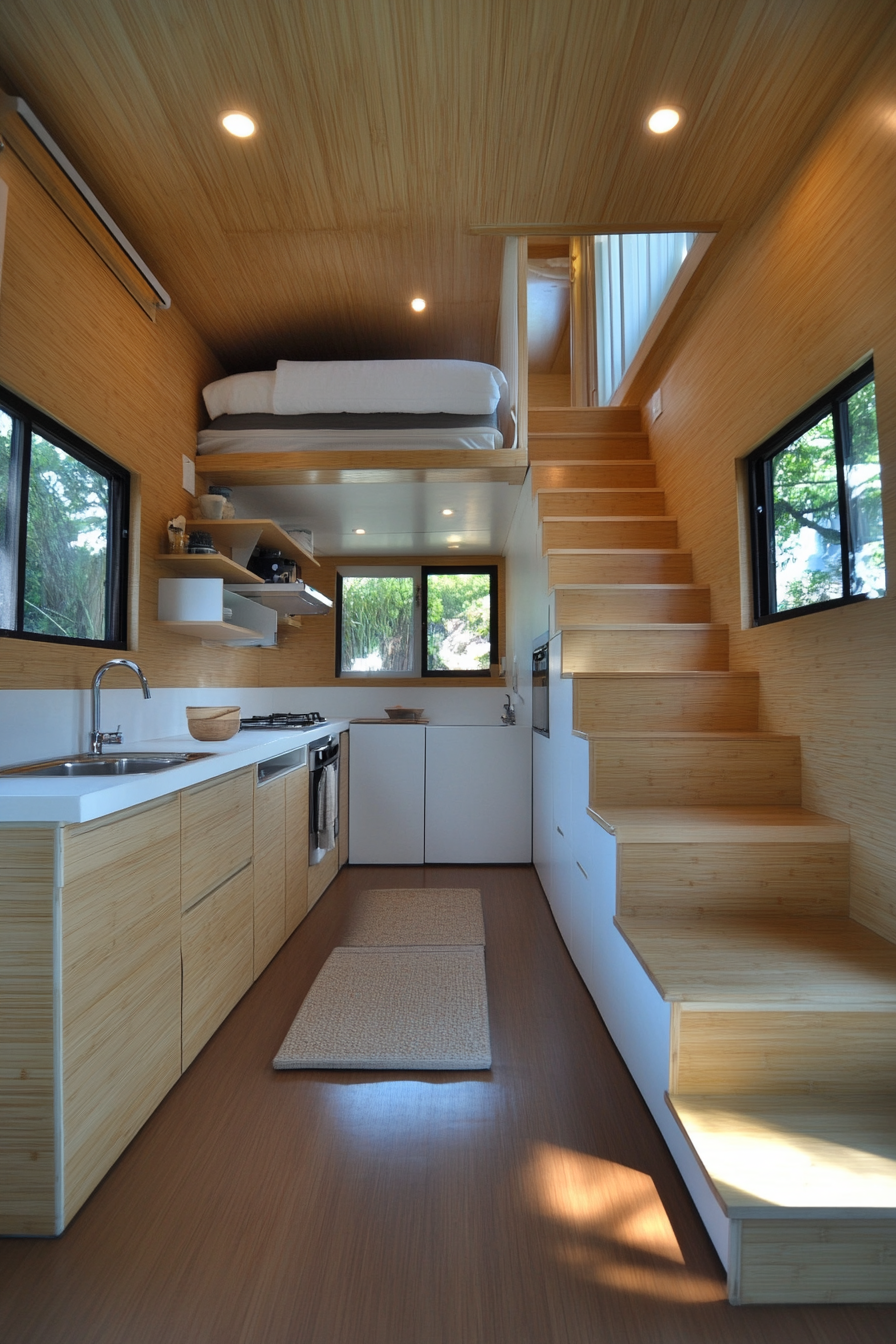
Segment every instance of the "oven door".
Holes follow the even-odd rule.
[[[549,691],[548,668],[548,644],[544,643],[533,650],[532,661],[532,721],[533,731],[545,736],[549,736]]]
[[[328,852],[336,846],[339,829],[338,805],[339,799],[339,739],[328,737],[311,742],[308,747],[309,775],[309,866],[314,866],[322,862]]]

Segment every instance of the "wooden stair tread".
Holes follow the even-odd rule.
[[[701,741],[709,743],[731,740],[740,741],[799,741],[799,735],[747,730],[687,731],[654,730],[650,731],[626,730],[584,731],[573,729],[573,736],[596,742],[629,740],[662,742]]]
[[[709,622],[614,622],[564,624],[561,629],[566,632],[580,631],[605,632],[613,630],[667,631],[674,634],[682,631],[695,630],[729,630],[727,623]]]
[[[692,1096],[672,1095],[666,1100],[729,1218],[810,1218],[854,1216],[896,1216],[896,1118],[892,1099],[875,1096]]]
[[[751,806],[622,807],[604,806],[599,809],[587,808],[588,814],[621,844],[768,843],[794,843],[810,841],[814,844],[841,844],[849,842],[849,826],[834,819],[796,806]]]
[[[709,585],[692,583],[672,583],[666,584],[637,582],[632,584],[624,585],[627,591],[631,589],[638,591],[655,591],[663,593],[678,591],[709,592]],[[550,586],[549,592],[568,591],[599,592],[617,593],[621,585],[617,584],[585,583],[560,583]]]
[[[850,1007],[875,1011],[896,1009],[896,946],[850,918],[790,916],[771,914],[668,918],[614,917],[615,923],[665,1001],[729,1010],[774,1006],[779,1009],[812,1007],[819,1011]]]

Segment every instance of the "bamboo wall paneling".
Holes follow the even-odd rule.
[[[289,772],[285,777],[285,861],[284,936],[288,937],[306,915],[308,907],[309,794],[309,770],[305,768]]]
[[[52,827],[10,827],[0,827],[0,998],[4,1007],[0,1015],[0,1235],[51,1235],[57,1230],[55,1201],[56,1149],[54,1126],[54,992],[53,941],[56,828]]]
[[[253,851],[253,794],[255,770],[251,767],[183,791],[180,795],[182,827],[181,893],[183,909],[188,909],[204,894],[251,862]]]
[[[258,977],[281,946],[285,936],[286,862],[286,779],[282,777],[254,788],[254,978]]]
[[[817,1220],[808,1235],[804,1223],[744,1219],[742,1225],[741,1254],[741,1286],[738,1304],[825,1302],[850,1303],[855,1301],[889,1303],[896,1301],[896,1276],[892,1268],[894,1250],[893,1219],[868,1218],[846,1222],[838,1219]]]
[[[894,142],[878,111],[892,96],[891,40],[884,45],[791,182],[730,254],[724,275],[705,297],[655,385],[662,385],[663,413],[651,428],[651,447],[670,508],[679,518],[681,545],[693,551],[696,579],[712,583],[715,618],[731,624],[731,669],[748,669],[761,674],[761,727],[801,736],[805,805],[848,823],[851,835],[851,912],[861,922],[896,941],[896,834],[891,823],[896,805],[896,733],[893,723],[896,606],[893,596],[752,629],[740,629],[743,579],[739,546],[735,463],[781,424],[873,351],[883,482],[884,533],[891,559],[896,542],[896,343],[893,327],[896,267]]]
[[[199,419],[198,387],[221,374],[221,366],[187,323],[177,304],[151,323],[22,163],[12,153],[0,155],[0,173],[10,189],[0,311],[0,382],[45,411],[135,473],[133,495],[142,511],[140,572],[132,572],[131,634],[138,630],[139,660],[151,685],[255,684],[258,654],[250,650],[224,650],[212,659],[199,647],[160,631],[156,621],[156,579],[164,572],[155,561],[165,520],[179,512],[189,514],[194,500],[182,490],[182,455],[193,456]],[[4,640],[0,655],[0,687],[29,689],[79,686],[86,690],[103,653],[90,647],[48,645],[38,641]],[[104,685],[129,685],[121,674],[111,673]]]
[[[181,946],[183,973],[182,1043],[182,1069],[187,1068],[223,1020],[253,982],[253,869],[247,866],[182,915]]]
[[[64,884],[61,895],[63,939],[62,1018],[65,1218],[68,1222],[180,1075],[181,1045],[180,882],[180,806],[176,795],[98,823],[64,828]]]

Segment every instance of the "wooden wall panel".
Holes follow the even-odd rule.
[[[0,829],[0,1117],[0,1235],[51,1235],[55,1230],[54,1063],[53,1034],[53,918],[55,827],[4,827]]]
[[[138,475],[141,504],[138,638],[132,651],[152,685],[254,685],[257,681],[257,650],[204,649],[198,641],[163,631],[156,622],[157,579],[163,573],[154,558],[167,517],[190,510],[193,500],[182,488],[182,455],[194,456],[203,384],[221,374],[221,366],[186,321],[176,302],[152,322],[10,150],[0,155],[0,174],[9,186],[9,199],[0,309],[0,382],[42,409]],[[6,639],[0,641],[0,688],[87,688],[103,650]],[[113,673],[106,685],[125,685],[125,674]]]
[[[670,511],[679,518],[679,544],[693,552],[695,581],[712,584],[714,618],[731,624],[731,669],[761,672],[760,728],[801,736],[804,805],[849,823],[852,842],[852,915],[889,938],[896,938],[896,669],[896,596],[754,629],[739,629],[743,620],[735,462],[873,351],[884,489],[885,535],[892,565],[896,560],[896,292],[896,142],[891,121],[892,49],[884,49],[851,101],[817,144],[798,174],[741,242],[674,353],[661,380],[664,412],[651,429],[651,444]]]

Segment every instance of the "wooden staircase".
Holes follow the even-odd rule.
[[[589,740],[589,814],[616,842],[616,927],[671,1010],[667,1104],[729,1222],[729,1295],[732,1303],[896,1301],[896,946],[849,918],[849,838],[847,826],[801,808],[800,739],[759,731],[759,680],[754,673],[728,671],[728,628],[711,621],[709,588],[694,583],[691,556],[678,548],[676,520],[667,516],[637,409],[529,409],[529,456],[551,594],[552,633],[562,633],[561,675],[573,677],[573,730]]]

